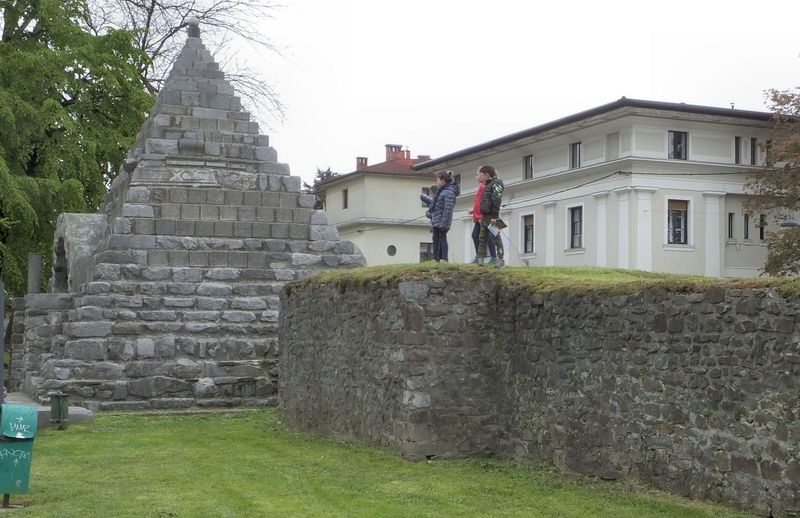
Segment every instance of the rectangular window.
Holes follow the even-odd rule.
[[[760,214],[759,217],[759,240],[764,241],[766,236],[766,229],[767,225],[766,216],[765,214]]]
[[[689,202],[685,200],[668,200],[668,244],[688,244],[688,206]]]
[[[735,164],[741,164],[741,145],[742,137],[738,136],[735,137],[734,148],[734,154]]]
[[[688,132],[672,131],[668,131],[668,158],[685,160],[687,159],[688,137]]]
[[[729,212],[728,215],[728,239],[733,239],[735,238],[734,229],[735,213],[733,212]]]
[[[570,144],[570,168],[573,169],[581,167],[581,142],[577,142]]]
[[[523,160],[523,179],[527,180],[533,178],[534,163],[534,155],[526,155]]]
[[[433,259],[432,242],[420,242],[419,250],[419,254],[420,262],[430,261]]]
[[[570,248],[574,249],[578,248],[582,248],[582,207],[569,207],[570,243]]]
[[[348,189],[343,189],[342,194],[342,208],[347,210],[348,206]]]
[[[534,215],[527,215],[523,217],[523,237],[524,253],[534,253]]]
[[[746,241],[750,239],[750,214],[745,213],[743,219],[743,237]]]
[[[756,138],[750,138],[750,165],[757,165],[758,146]]]

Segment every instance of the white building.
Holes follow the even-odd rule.
[[[764,214],[747,214],[744,209],[746,175],[762,167],[762,148],[772,128],[770,113],[628,99],[623,99],[412,166],[429,178],[440,169],[452,169],[464,179],[450,235],[451,260],[467,262],[475,255],[471,237],[472,221],[465,212],[471,207],[475,191],[474,173],[483,163],[495,166],[506,187],[501,215],[505,221],[506,263],[512,266],[597,266],[716,276],[757,276],[765,260],[767,231],[778,229],[774,219]],[[395,218],[412,217],[417,207],[409,207]],[[354,237],[343,232],[343,237],[355,241]]]
[[[435,183],[434,172],[417,172],[412,169],[413,165],[431,160],[426,154],[411,159],[410,152],[395,144],[386,144],[386,161],[369,166],[365,157],[357,157],[356,171],[334,177],[320,184],[318,188],[325,191],[325,207],[329,223],[336,226],[342,239],[350,240],[359,247],[365,258],[368,266],[403,263],[414,263],[430,259],[432,255],[432,237],[429,219],[425,217],[426,208],[420,200],[420,194],[427,191]]]

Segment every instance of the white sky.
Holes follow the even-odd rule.
[[[270,54],[256,62],[276,88],[286,108],[286,121],[261,130],[269,135],[281,161],[289,164],[292,172],[310,183],[318,167],[343,174],[355,170],[355,156],[367,156],[371,165],[385,160],[385,143],[406,145],[413,155],[430,154],[433,158],[612,101],[623,97],[724,107],[764,110],[764,89],[800,87],[800,0],[587,1],[465,0],[283,0],[285,7],[262,26],[266,35],[284,49],[285,59]]]

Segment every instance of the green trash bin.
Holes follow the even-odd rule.
[[[37,431],[38,413],[36,408],[22,405],[3,404],[0,416],[0,494],[24,494],[28,492],[33,441]]]

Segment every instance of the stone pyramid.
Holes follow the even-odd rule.
[[[288,165],[277,162],[277,153],[245,111],[229,82],[202,44],[198,23],[189,25],[187,41],[100,212],[101,229],[96,232],[96,248],[84,254],[87,238],[62,214],[54,248],[73,257],[57,258],[54,285],[66,293],[47,311],[60,313],[47,322],[58,322],[49,348],[31,342],[25,346],[26,391],[42,399],[56,388],[70,394],[74,403],[100,410],[272,405],[277,401],[277,325],[280,311],[279,292],[286,283],[326,269],[364,265],[364,258],[351,242],[340,240],[336,228],[328,225],[325,212],[314,210],[314,196],[300,193],[301,178],[290,176]],[[77,264],[90,265],[88,273],[81,275]],[[83,248],[69,242],[84,239]]]

